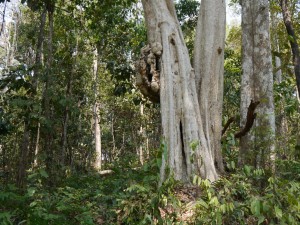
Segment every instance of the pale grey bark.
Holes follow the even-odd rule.
[[[276,56],[275,57],[275,68],[276,70],[275,75],[275,79],[278,84],[282,82],[282,69],[281,71],[282,63],[280,57]],[[275,44],[274,42],[276,49],[276,51],[280,52],[279,51],[279,46],[277,37],[275,37]]]
[[[2,14],[2,21],[1,25],[0,36],[1,36],[4,30],[5,22],[6,11],[7,5],[7,0],[4,1],[4,6]]]
[[[143,126],[141,123],[140,127],[139,134],[141,138],[140,137],[139,146],[140,144],[139,148],[139,152],[138,153],[140,162],[143,166],[144,162],[144,149],[143,147],[145,139],[144,130]],[[142,103],[140,105],[140,114],[142,118],[144,115],[144,107]],[[143,120],[140,122],[142,123]]]
[[[289,131],[288,123],[286,115],[284,108],[285,108],[285,101],[283,97],[280,101],[279,108],[279,112],[277,116],[276,117],[276,124],[277,148],[281,151],[281,155],[285,157],[288,155],[288,135],[287,135]],[[278,53],[280,53],[279,39],[277,30],[280,23],[277,13],[271,13],[272,37],[272,50]],[[274,69],[275,71],[274,76],[274,80],[277,84],[281,83],[283,78],[282,73],[282,62],[280,57],[276,55],[275,54],[274,61]]]
[[[251,100],[260,102],[257,109],[257,117],[252,131],[245,136],[241,138],[239,162],[241,165],[247,163],[251,164],[257,167],[269,168],[272,167],[275,159],[275,147],[274,143],[275,127],[275,121],[273,95],[273,81],[272,64],[270,38],[269,15],[269,0],[256,0],[250,1],[246,0],[242,0],[242,66],[243,72],[241,86],[241,127],[243,127],[247,119],[247,110]]]
[[[171,172],[177,180],[189,182],[193,174],[195,174],[213,181],[218,178],[213,157],[206,134],[204,133],[198,100],[197,93],[194,70],[191,65],[188,52],[176,14],[173,1],[171,0],[142,0],[148,34],[148,40],[152,52],[157,58],[161,52],[157,52],[155,47],[161,46],[162,50],[160,66],[160,94],[162,125],[165,147],[167,150],[167,158],[163,157],[161,171],[161,180],[163,181],[166,176],[165,171],[166,167],[170,168]]]
[[[19,15],[17,11],[13,10],[12,12],[11,10],[11,16],[12,22],[10,22],[7,26],[8,32],[7,34],[6,53],[5,68],[9,70],[9,67],[15,65],[16,63],[14,59],[14,55],[17,47],[17,35],[18,29]]]
[[[95,152],[95,156],[94,167],[95,169],[100,171],[102,166],[102,156],[101,141],[101,137],[100,118],[100,105],[98,101],[98,80],[99,66],[100,68],[99,62],[98,47],[94,52],[93,70],[95,86],[94,84],[94,101],[93,112],[94,132]]]
[[[222,172],[224,171],[223,161],[221,151],[222,116],[223,96],[224,58],[225,39],[226,17],[226,9],[225,0],[201,0],[200,12],[197,25],[194,55],[194,65],[196,80],[196,84],[198,91],[198,96],[204,131],[218,169]]]
[[[34,158],[33,167],[37,167],[39,162],[38,160],[39,148],[40,132],[40,123],[38,123],[37,132],[37,134],[35,146]]]
[[[14,22],[9,24],[10,28],[9,36],[11,36],[11,33],[13,33],[12,37],[12,41],[9,40],[7,46],[7,51],[6,68],[7,68],[13,65],[14,65],[14,57],[15,51],[17,47],[16,45],[17,43],[17,32],[18,16],[13,11],[12,14],[12,18],[14,18]],[[9,38],[10,40],[10,37]]]

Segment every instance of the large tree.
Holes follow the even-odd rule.
[[[242,66],[243,72],[241,86],[241,126],[244,127],[248,119],[248,107],[252,101],[259,103],[257,110],[257,114],[254,126],[251,132],[241,138],[241,145],[239,161],[240,165],[247,164],[251,164],[255,166],[264,168],[272,166],[275,156],[274,151],[275,147],[274,143],[275,125],[274,105],[273,100],[273,79],[272,62],[270,38],[269,11],[269,0],[252,0],[254,1],[241,0],[242,10]]]
[[[141,51],[141,57],[137,65],[138,74],[137,79],[137,84],[145,95],[149,96],[153,101],[160,101],[163,135],[167,151],[164,155],[161,170],[161,180],[166,178],[165,169],[169,168],[176,179],[188,182],[192,175],[195,174],[213,181],[217,179],[218,175],[215,163],[215,157],[218,156],[218,165],[222,169],[219,144],[221,135],[219,128],[221,124],[220,116],[221,116],[223,63],[223,54],[225,34],[225,0],[202,0],[201,4],[200,17],[198,23],[198,32],[195,45],[195,63],[200,65],[196,70],[192,67],[188,52],[172,0],[142,0],[147,30],[148,44]],[[217,117],[216,124],[210,121]],[[204,58],[207,53],[209,58]],[[215,88],[215,92],[211,88]]]

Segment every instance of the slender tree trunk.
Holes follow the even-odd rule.
[[[275,57],[275,70],[276,68],[275,76],[275,80],[278,84],[282,82],[282,71],[281,66],[282,68],[282,63],[280,57],[276,56]],[[279,46],[277,34],[276,34],[274,38],[274,45],[275,49],[274,50],[278,52],[280,51]]]
[[[53,152],[52,145],[53,137],[53,133],[52,128],[53,130],[50,100],[50,93],[52,86],[52,76],[53,50],[53,42],[54,20],[54,12],[48,10],[49,29],[48,44],[48,56],[47,63],[45,84],[44,97],[44,113],[46,121],[46,124],[43,124],[43,135],[45,139],[44,145],[44,149],[46,154],[46,170],[48,173],[50,179],[49,180],[49,185],[53,184],[52,176],[53,160]]]
[[[8,69],[10,65],[11,44],[11,34],[12,26],[13,25],[9,24],[7,30],[8,28],[8,32],[7,32],[8,34],[6,42],[6,53],[5,68],[5,69],[9,70]]]
[[[47,12],[46,8],[44,8],[41,14],[40,21],[40,25],[38,38],[37,43],[35,60],[35,64],[33,72],[34,74],[33,87],[37,92],[38,87],[38,83],[40,75],[40,73],[43,63],[42,59],[43,49],[44,37],[44,33],[46,21]],[[40,139],[40,122],[38,122],[36,134],[35,150],[34,155],[34,161],[33,166],[36,167],[38,166],[39,143]]]
[[[10,31],[14,30],[13,31],[13,33],[12,42],[9,42],[9,49],[7,57],[7,63],[6,61],[7,66],[11,66],[13,65],[14,57],[15,52],[17,48],[18,26],[19,20],[19,16],[17,12],[12,12],[12,17],[14,22],[10,24],[13,24],[13,30],[11,27]]]
[[[5,23],[6,10],[7,6],[7,0],[4,1],[4,6],[2,14],[2,22],[1,26],[0,35],[1,36],[4,31]]]
[[[65,108],[63,124],[62,142],[62,147],[60,155],[60,165],[63,166],[65,165],[65,158],[67,147],[67,141],[68,131],[69,113],[69,106],[66,106]],[[71,94],[71,82],[72,78],[71,77],[68,81],[66,93],[66,98],[69,98]]]
[[[67,151],[68,143],[68,129],[70,113],[70,109],[68,105],[65,107],[64,114],[63,128],[62,139],[62,147],[60,157],[60,162],[61,166],[64,166],[65,164],[65,156]],[[72,62],[72,66],[71,70],[70,75],[68,78],[66,92],[66,99],[70,99],[72,96],[72,84],[73,78],[76,72],[78,52],[78,40],[76,37],[76,44],[74,52],[71,53]]]
[[[41,13],[40,22],[39,33],[37,42],[36,51],[34,71],[34,79],[33,86],[34,84],[34,89],[37,90],[39,77],[40,76],[40,72],[42,65],[42,54],[44,39],[44,33],[46,21],[47,12],[45,7]]]
[[[100,47],[98,45],[95,50],[94,53],[93,71],[94,77],[94,83],[95,81],[94,88],[94,101],[93,112],[94,132],[95,149],[95,153],[94,168],[99,171],[100,171],[102,166],[102,159],[101,138],[100,117],[100,104],[98,100],[98,79],[100,66],[99,57],[99,51]]]
[[[34,161],[33,166],[36,167],[37,167],[39,163],[38,156],[39,152],[39,148],[40,132],[40,123],[38,123],[37,132],[36,140],[35,145]]]
[[[274,143],[275,127],[275,118],[273,98],[273,79],[269,21],[269,4],[268,0],[254,0],[252,1],[242,0],[242,44],[243,48],[242,53],[242,65],[243,71],[241,87],[241,127],[244,127],[247,119],[247,111],[251,101],[260,102],[257,109],[257,115],[252,132],[241,138],[240,145],[239,165],[250,164],[260,168],[266,168],[273,169],[275,157],[275,147]]]
[[[145,140],[144,129],[141,123],[139,131],[140,138],[141,137],[139,141],[139,153],[138,151],[139,159],[142,166],[144,163],[144,151],[143,147]],[[144,108],[143,104],[140,104],[140,112],[142,119],[144,115]],[[143,118],[141,121],[142,124],[143,120]]]
[[[297,37],[295,33],[291,18],[291,14],[289,10],[288,0],[280,0],[280,5],[282,10],[283,18],[284,23],[288,34],[290,38],[290,44],[292,51],[293,56],[294,70],[296,78],[297,87],[298,91],[298,95],[300,95],[300,53]]]
[[[211,181],[215,181],[218,177],[214,163],[213,153],[210,147],[209,140],[204,130],[203,123],[200,113],[194,70],[191,66],[188,52],[179,23],[177,19],[175,8],[172,0],[142,0],[148,34],[148,39],[149,45],[143,49],[143,53],[148,57],[147,62],[151,68],[150,74],[153,76],[150,81],[152,91],[157,91],[158,84],[160,88],[160,94],[162,125],[165,147],[167,150],[163,157],[161,169],[161,181],[165,180],[166,176],[165,171],[168,166],[175,179],[187,182],[196,174]],[[141,59],[139,68],[147,68]]]
[[[198,90],[198,96],[204,131],[208,140],[209,147],[212,151],[215,162],[219,171],[224,173],[224,168],[222,155],[221,144],[222,122],[223,93],[224,61],[225,36],[226,20],[226,6],[224,0],[201,0],[200,12],[197,25],[195,42],[194,65],[196,79],[196,83]]]
[[[28,121],[25,121],[24,130],[22,141],[20,148],[20,155],[18,168],[17,181],[17,186],[19,187],[23,187],[25,183],[26,173],[27,166],[28,160],[29,142],[30,134],[28,125],[29,125]]]
[[[111,127],[112,143],[113,146],[112,153],[111,161],[113,161],[115,156],[116,156],[116,147],[115,136],[114,132],[115,134],[114,127],[114,115],[112,112],[111,121]]]
[[[147,136],[146,141],[146,159],[149,160],[150,158],[149,144],[149,139]]]
[[[276,129],[277,143],[278,149],[282,151],[280,152],[283,156],[287,156],[288,144],[288,135],[287,135],[289,131],[288,123],[284,108],[285,104],[285,100],[284,99],[280,99],[279,110],[279,115],[277,115],[276,122]],[[277,32],[279,20],[278,15],[274,13],[271,13],[271,17],[272,33],[273,34],[272,39],[273,47],[273,51],[278,52],[280,52],[280,50],[278,38],[278,32]],[[275,56],[274,62],[275,64],[275,74],[274,81],[279,85],[282,81],[282,65],[281,58],[276,55]]]

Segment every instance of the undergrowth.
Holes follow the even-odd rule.
[[[49,225],[54,224],[59,225],[80,224],[84,225],[103,224],[224,224],[232,225],[237,224],[300,224],[300,181],[299,172],[300,166],[299,162],[282,161],[278,162],[278,171],[276,176],[269,176],[262,170],[255,170],[248,166],[229,175],[223,177],[215,183],[211,183],[198,177],[194,177],[193,186],[185,186],[170,178],[159,188],[159,160],[154,160],[138,169],[132,169],[114,168],[115,173],[105,176],[91,172],[87,174],[73,175],[67,178],[57,188],[49,188],[43,185],[43,180],[47,179],[47,173],[42,169],[28,175],[28,183],[25,190],[19,190],[12,184],[2,185],[0,189],[0,225],[23,224],[32,225]],[[188,193],[191,187],[197,190],[194,199],[185,200],[178,193]]]

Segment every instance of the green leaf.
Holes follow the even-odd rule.
[[[264,222],[265,221],[265,217],[262,215],[261,214],[258,218],[258,225]]]
[[[245,167],[244,165],[244,171],[247,176],[250,176],[251,174],[251,167],[246,165]]]
[[[43,169],[42,168],[39,172],[42,177],[46,178],[50,177],[49,176],[45,170]]]
[[[209,207],[208,205],[204,200],[200,199],[197,203],[201,206],[205,208],[206,209],[210,208]]]
[[[230,162],[231,168],[231,169],[235,169],[235,163],[236,162],[232,161]]]
[[[260,216],[261,203],[260,202],[258,199],[254,199],[251,203],[251,210],[252,214],[256,216]]]
[[[190,148],[193,150],[191,151],[195,151],[198,145],[199,145],[199,141],[194,141],[190,143]]]
[[[35,188],[31,188],[33,187],[29,188],[28,187],[27,193],[28,191],[28,196],[32,197],[35,193],[36,192]]]
[[[280,219],[281,217],[282,219],[282,211],[278,206],[274,206],[276,207],[274,208],[276,217]]]

